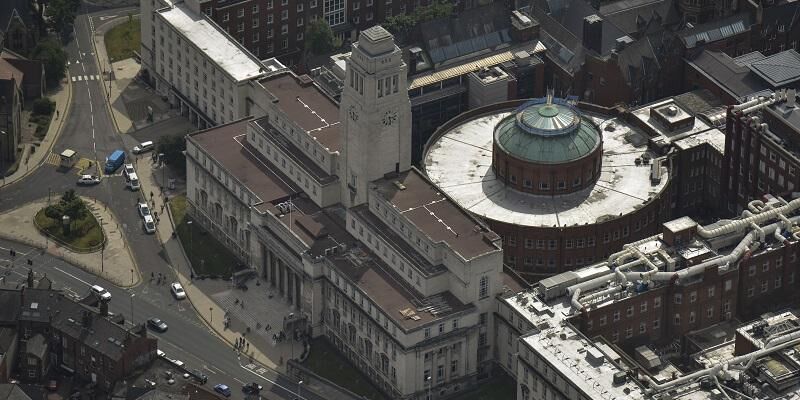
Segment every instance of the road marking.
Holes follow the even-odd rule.
[[[255,369],[256,365],[251,363],[246,365],[245,364],[245,368],[252,370]]]
[[[117,15],[109,15],[105,16],[101,16],[97,18],[101,21],[105,21],[105,20],[117,17]],[[93,23],[92,24],[93,26]]]
[[[244,385],[245,383],[245,382],[241,380],[236,377],[233,377],[234,380]]]
[[[54,267],[54,269],[59,271],[68,276],[86,285],[91,287],[93,285],[89,283],[67,272],[63,270],[58,267]]]
[[[288,388],[277,383],[277,382],[270,379],[252,370],[248,369],[244,366],[240,364],[241,367],[247,371],[263,379],[268,382],[269,382],[274,386],[278,387],[292,394],[296,394],[296,393]]]

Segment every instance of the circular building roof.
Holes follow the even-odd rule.
[[[496,127],[494,134],[494,141],[502,150],[512,156],[522,160],[539,163],[556,164],[579,159],[589,154],[601,144],[601,136],[597,128],[590,121],[582,119],[579,112],[567,104],[540,103],[528,103],[519,108],[516,113],[504,118]]]

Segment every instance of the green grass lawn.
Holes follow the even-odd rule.
[[[378,389],[371,384],[367,377],[363,375],[327,341],[321,338],[318,338],[312,341],[311,351],[303,366],[309,369],[315,373],[356,394],[371,400],[385,400],[386,398]]]
[[[35,219],[38,226],[42,229],[62,242],[78,250],[88,250],[101,244],[103,240],[103,234],[102,229],[92,213],[89,211],[83,219],[72,221],[71,226],[70,234],[65,236],[62,227],[61,221],[52,219],[45,215],[44,208],[36,214]]]
[[[502,372],[498,367],[493,370],[493,377],[489,380],[480,382],[477,388],[459,397],[460,400],[503,400],[516,398],[516,382],[508,375]]]
[[[196,274],[201,275],[217,275],[229,280],[231,272],[235,272],[239,261],[230,251],[197,223],[187,224],[191,219],[186,213],[187,201],[185,196],[176,196],[169,200],[170,206],[176,227],[175,229],[187,254]]]
[[[134,57],[134,52],[139,50],[140,44],[140,21],[136,18],[133,19],[116,26],[108,31],[105,36],[105,43],[108,56],[112,62]]]

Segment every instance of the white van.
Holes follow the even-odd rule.
[[[138,177],[135,173],[129,173],[127,181],[127,185],[132,191],[136,191],[140,189],[140,183]]]
[[[146,141],[141,143],[133,148],[133,153],[135,154],[139,154],[147,152],[153,150],[154,146],[154,142],[152,141]]]

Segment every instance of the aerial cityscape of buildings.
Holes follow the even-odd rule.
[[[56,368],[92,385],[94,397],[187,396],[231,396],[230,381],[197,395],[208,379],[237,379],[247,397],[325,399],[369,397],[303,363],[317,351],[312,343],[327,343],[340,361],[325,368],[353,369],[385,399],[462,399],[502,376],[516,400],[663,399],[800,399],[800,102],[800,4],[795,0],[483,0],[449,1],[427,0],[142,0],[136,3],[140,33],[131,80],[154,100],[126,107],[133,129],[122,132],[110,86],[125,69],[118,63],[85,74],[108,75],[108,88],[77,90],[75,74],[89,59],[80,48],[69,60],[72,105],[64,110],[91,122],[91,142],[67,133],[59,144],[95,154],[73,168],[106,191],[91,211],[107,231],[88,254],[99,253],[101,280],[33,260],[34,249],[19,258],[13,249],[33,242],[0,235],[1,268],[0,284],[0,393],[7,383],[47,382]],[[0,14],[0,92],[0,156],[6,164],[25,162],[44,141],[24,151],[24,108],[44,94],[44,66],[21,55],[42,32],[33,33],[29,5],[17,4]],[[0,187],[0,210],[40,201],[53,214],[50,195],[60,178],[50,171],[33,173],[28,195],[16,184]],[[210,238],[230,255],[225,280],[202,286],[196,264],[214,261],[201,247]],[[104,276],[104,253],[117,235],[137,237],[113,250],[134,260],[121,270],[130,287]],[[142,317],[133,310],[149,296],[152,309],[176,307],[183,337],[162,335],[171,321]],[[167,134],[182,138],[185,168],[167,178],[166,146],[158,140]],[[308,26],[322,22],[339,47],[327,54],[312,54]],[[121,173],[99,171],[98,142],[102,152],[122,148]],[[87,22],[75,27],[74,37],[100,36],[102,18],[87,11]],[[126,138],[103,145],[95,137],[95,118]],[[58,147],[49,157],[63,174],[70,174],[69,153]],[[132,193],[143,185],[134,202],[105,183],[118,175]],[[53,275],[90,286],[88,296],[54,283]],[[187,129],[172,131],[152,116],[161,103],[164,120],[180,119]],[[122,212],[144,220],[144,240],[133,234]],[[168,199],[183,196],[188,227],[178,228],[183,216]],[[246,281],[263,299],[245,304]],[[180,390],[170,392],[173,369],[183,376]],[[92,114],[101,107],[115,118],[113,124]],[[163,343],[190,363],[166,356]],[[254,322],[231,328],[232,316]],[[126,287],[113,295],[97,285]],[[187,351],[185,340],[209,351]],[[17,285],[5,283],[14,273],[23,277]],[[291,352],[278,351],[286,334]],[[78,193],[88,204],[94,195],[87,190]],[[30,224],[43,232],[39,215]],[[432,14],[445,4],[448,15]],[[401,30],[401,17],[414,21]],[[281,322],[275,328],[262,315]]]

